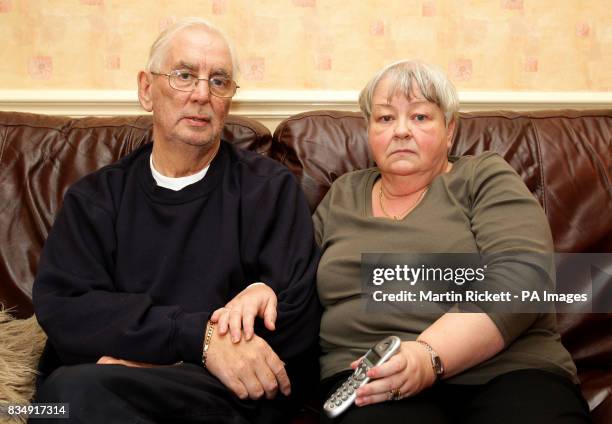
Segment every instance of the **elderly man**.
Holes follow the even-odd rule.
[[[152,46],[147,70],[138,74],[140,104],[153,114],[153,143],[82,179],[70,188],[45,246],[33,292],[36,316],[50,338],[40,368],[50,372],[39,388],[36,401],[69,403],[70,420],[87,423],[220,422],[271,422],[285,420],[296,391],[315,358],[308,353],[318,334],[319,313],[314,284],[318,255],[307,205],[293,176],[277,162],[233,147],[220,138],[236,87],[234,80],[235,59],[224,35],[204,21],[193,18],[180,21],[162,33]],[[237,340],[208,321],[213,311],[235,298],[253,309],[239,312],[250,330],[255,314],[265,319],[265,325]],[[277,294],[278,305],[261,303],[272,290]]]

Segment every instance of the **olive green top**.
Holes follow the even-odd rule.
[[[454,165],[450,171],[435,178],[423,199],[404,219],[397,221],[373,216],[371,202],[373,185],[381,173],[376,167],[349,173],[337,179],[313,215],[316,239],[323,252],[317,275],[317,289],[324,309],[320,331],[321,359],[321,379],[349,369],[349,364],[382,338],[394,334],[406,341],[413,340],[444,313],[373,313],[366,310],[362,299],[361,268],[361,254],[367,252],[462,253],[553,252],[552,238],[546,217],[539,204],[513,169],[497,154],[485,153],[476,157],[450,158]],[[482,384],[499,375],[513,370],[535,368],[549,371],[566,376],[577,384],[576,369],[570,355],[561,344],[554,313],[489,313],[503,337],[506,345],[505,349],[492,358],[447,380],[459,384]],[[521,279],[510,283],[524,286],[526,281],[544,278],[555,278],[552,264],[549,269],[534,267],[520,270]],[[487,276],[503,275],[504,260],[488,266]]]

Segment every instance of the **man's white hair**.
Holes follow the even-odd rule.
[[[221,37],[228,47],[230,53],[232,64],[232,74],[234,79],[238,70],[235,52],[232,45],[222,31],[204,19],[197,17],[187,17],[179,20],[161,32],[151,47],[148,60],[146,67],[146,71],[161,72],[161,68],[165,59],[169,44],[176,35],[187,28],[196,27],[202,28]]]

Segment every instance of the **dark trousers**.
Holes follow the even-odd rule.
[[[538,370],[521,370],[507,373],[498,377],[483,385],[462,385],[439,382],[432,387],[413,397],[361,407],[353,406],[342,415],[331,421],[323,412],[321,418],[321,423],[378,423],[383,424],[410,423],[447,424],[453,423],[480,424],[532,424],[553,423],[558,424],[591,423],[588,406],[582,396],[578,387],[565,378],[551,373]],[[346,372],[338,374],[323,382],[322,393],[328,396],[351,374]]]
[[[221,382],[200,366],[184,364],[151,368],[132,368],[119,365],[105,365],[85,364],[59,367],[44,380],[37,391],[36,402],[47,403],[68,403],[70,421],[53,419],[46,420],[40,419],[31,420],[34,424],[71,422],[92,424],[101,423],[137,423],[141,424],[164,423],[281,423],[290,421],[295,403],[279,394],[275,400],[241,400],[231,393]]]

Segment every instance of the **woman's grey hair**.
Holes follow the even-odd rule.
[[[192,27],[198,27],[219,35],[224,41],[229,48],[233,68],[232,70],[234,79],[238,69],[234,48],[222,31],[204,19],[196,17],[188,17],[179,20],[161,32],[150,48],[149,58],[146,67],[146,71],[160,72],[170,43],[174,37],[183,30]]]
[[[446,126],[457,117],[459,102],[457,92],[454,86],[444,73],[436,67],[421,62],[409,60],[403,60],[389,65],[380,70],[367,84],[362,90],[359,96],[359,104],[369,126],[372,109],[373,96],[376,88],[381,80],[388,77],[390,82],[388,97],[389,102],[398,92],[410,99],[414,98],[413,82],[426,100],[438,105],[444,114]]]

